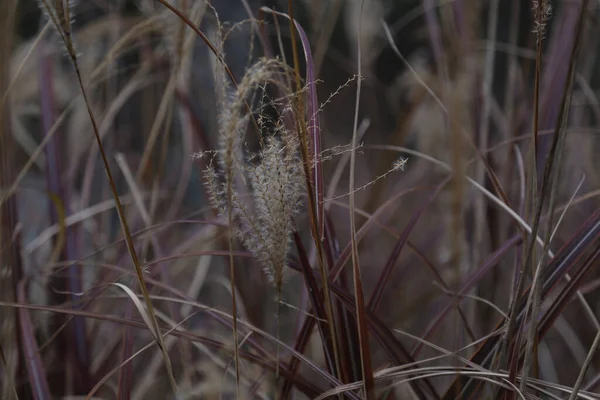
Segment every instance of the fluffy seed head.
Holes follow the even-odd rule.
[[[267,83],[277,83],[283,67],[279,61],[262,59],[250,67],[234,93],[224,101],[219,113],[219,148],[204,175],[211,202],[221,215],[227,215],[230,210],[234,218],[234,229],[239,239],[261,264],[266,274],[280,292],[291,243],[290,238],[294,228],[293,218],[299,207],[303,176],[302,163],[296,136],[288,130],[282,119],[264,115],[265,102],[273,102],[265,95]],[[251,153],[245,144],[245,133],[249,125],[255,122],[260,130],[259,151]],[[258,110],[248,110],[248,99],[261,92]],[[281,110],[286,105],[277,104]]]

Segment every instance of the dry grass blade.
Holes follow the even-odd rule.
[[[111,284],[121,289],[132,301],[146,325],[156,341],[159,341],[157,337],[161,333],[154,329],[154,324],[148,310],[142,303],[132,290],[123,284],[119,283],[113,283]]]
[[[371,354],[368,333],[366,325],[365,308],[362,278],[360,269],[357,243],[356,238],[355,205],[355,197],[354,192],[355,184],[356,152],[355,148],[357,144],[359,108],[361,92],[362,54],[360,39],[358,42],[358,76],[354,117],[354,121],[350,167],[349,190],[350,194],[349,201],[350,225],[351,233],[352,257],[354,293],[356,304],[356,315],[357,319],[362,375],[364,387],[364,395],[367,400],[375,399],[374,390],[373,373],[371,363]],[[364,0],[361,1],[361,10],[359,16],[359,37],[362,30],[362,16],[364,5]]]
[[[577,379],[572,392],[569,397],[569,400],[574,400],[578,398],[578,393],[582,385],[587,372],[593,360],[593,357],[597,349],[600,344],[600,329],[596,335],[594,340],[590,348],[587,356],[581,368]]]
[[[496,373],[489,371],[480,371],[469,368],[443,367],[423,367],[419,368],[409,369],[405,371],[400,371],[383,376],[377,376],[375,381],[386,381],[393,380],[389,387],[396,386],[418,380],[456,375],[465,376],[482,381],[491,383],[498,386],[509,390],[517,395],[519,399],[527,400],[525,394],[515,385],[508,380],[508,374],[502,373]],[[338,395],[350,390],[354,390],[362,384],[359,383],[353,383],[341,386],[326,392],[315,398],[315,400],[322,400],[334,395]],[[397,379],[405,376],[409,376],[407,378]]]

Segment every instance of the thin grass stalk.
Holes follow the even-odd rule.
[[[479,133],[479,146],[482,151],[486,151],[489,146],[492,87],[494,80],[494,67],[495,63],[497,32],[499,0],[492,0],[489,5],[487,25],[487,40],[491,43],[491,47],[486,51],[485,60],[484,73],[481,85],[482,114],[480,118]],[[485,230],[488,220],[486,216],[487,201],[484,195],[480,195],[475,199],[474,210],[475,228],[474,239],[474,246],[472,246],[471,263],[472,266],[478,265],[483,257],[481,253],[483,245],[483,239]],[[485,166],[477,163],[475,180],[485,186]],[[475,308],[472,307],[473,313],[473,317]]]
[[[543,19],[546,14],[544,8],[550,6],[547,0],[533,0],[535,16],[535,22],[536,26],[534,30],[536,34],[536,49],[535,72],[534,83],[533,128],[532,132],[533,152],[532,158],[537,166],[538,154],[538,142],[539,120],[539,103],[542,55],[542,44],[544,37],[544,28],[546,21]],[[537,181],[534,177],[532,183],[537,183]],[[537,184],[535,187],[537,190]]]
[[[229,276],[231,288],[232,305],[233,337],[235,371],[236,389],[236,398],[240,400],[240,373],[239,369],[240,365],[240,356],[238,344],[237,308],[235,282],[235,261],[233,252],[234,250],[234,243],[233,206],[233,189],[232,185],[233,175],[233,171],[231,167],[226,172],[229,176],[227,180],[227,196],[228,230],[229,269]]]
[[[563,118],[563,124],[556,134],[560,136],[556,152],[557,166],[552,175],[552,181],[550,191],[550,197],[548,207],[548,217],[544,242],[544,246],[536,268],[533,284],[533,295],[530,300],[531,304],[531,322],[532,326],[530,328],[524,367],[522,372],[520,389],[523,390],[526,386],[529,368],[528,363],[532,362],[534,371],[535,378],[537,378],[538,362],[538,343],[536,334],[539,314],[540,313],[542,288],[538,278],[543,275],[544,261],[555,231],[554,222],[554,218],[556,206],[556,201],[562,166],[562,160],[564,152],[564,145],[566,134],[566,123],[568,118]],[[570,99],[566,107],[570,108]],[[529,360],[532,355],[534,360]]]
[[[374,384],[368,333],[366,325],[364,297],[362,279],[359,262],[358,249],[356,238],[355,205],[355,180],[356,158],[356,145],[358,133],[358,119],[360,102],[362,75],[362,53],[360,40],[357,40],[358,77],[356,93],[353,132],[351,151],[349,187],[349,204],[352,253],[353,280],[359,343],[360,343],[360,354],[364,395],[367,400],[371,400],[375,398],[374,389]],[[358,27],[358,36],[361,37],[362,27],[362,16],[364,8],[364,0],[361,1]]]
[[[542,43],[544,38],[545,30],[546,16],[549,15],[550,6],[548,0],[534,0],[535,25],[536,41],[536,54],[534,84],[534,119],[533,121],[531,158],[529,171],[530,179],[527,197],[531,199],[526,203],[531,205],[532,214],[536,208],[538,200],[538,174],[537,170],[538,160],[539,108],[540,85],[541,77],[542,55]],[[535,308],[539,308],[539,301],[540,293],[537,286],[535,286],[535,280],[538,275],[538,271],[545,255],[542,252],[537,268],[533,267],[536,262],[535,248],[532,260],[532,274],[534,277],[534,284],[533,299]],[[537,343],[532,343],[535,356],[534,364],[534,368],[537,372]],[[525,377],[521,382],[521,388],[525,388],[527,379],[526,375],[527,366],[524,370]],[[536,317],[537,313],[534,309],[532,320],[534,325],[536,324]],[[532,333],[529,339],[534,340],[536,336]],[[534,326],[531,332],[535,332],[535,326]],[[526,264],[523,268],[527,268]]]
[[[516,100],[515,95],[517,85],[515,82],[517,75],[518,65],[517,56],[512,52],[508,57],[508,68],[507,83],[504,95],[504,108],[507,122],[504,134],[506,139],[511,138],[516,135],[517,130],[515,129],[517,125],[515,121]],[[504,158],[504,164],[509,166],[506,170],[505,177],[505,181],[510,181],[512,178],[514,161],[513,154],[510,148],[506,150]],[[520,27],[518,22],[511,27],[509,35],[509,45],[516,47],[519,35]],[[519,21],[520,17],[520,5],[516,2],[511,5],[511,21]],[[508,237],[510,227],[506,221],[502,220],[500,224],[500,233],[498,240]]]
[[[597,349],[600,344],[600,331],[599,329],[590,348],[587,356],[581,368],[576,382],[573,387],[573,390],[568,400],[574,400],[578,398],[577,394],[581,388],[586,375]]]
[[[531,145],[529,151],[530,157],[529,168],[527,169],[528,181],[525,203],[526,213],[530,214],[534,214],[538,203],[538,170],[537,172],[538,158],[539,106],[542,56],[542,44],[544,37],[545,25],[544,16],[545,14],[544,9],[548,4],[547,0],[533,0],[533,10],[535,17],[534,26],[534,32],[536,35],[536,52],[534,82],[533,124]],[[534,289],[536,289],[535,282],[542,259],[536,262],[536,249],[533,249],[532,258],[532,266],[531,271],[534,278]],[[519,295],[519,284],[525,279],[524,272],[528,268],[528,264],[522,264],[522,273],[518,276],[517,290],[512,297],[514,301]],[[514,384],[516,381],[516,368],[510,368],[510,375]],[[524,247],[522,257],[524,263],[527,257],[527,247]],[[538,290],[532,292],[535,300],[539,299]],[[527,378],[522,380],[520,388],[524,388],[526,385]],[[516,340],[514,345],[518,347],[520,341]],[[537,357],[537,344],[534,344],[536,355]]]
[[[63,4],[63,0],[55,0],[52,6],[48,0],[42,0],[42,4],[56,28],[67,50],[67,53],[74,68],[78,82],[101,156],[109,184],[116,206],[125,240],[140,286],[150,319],[152,333],[162,353],[171,386],[174,394],[178,395],[177,384],[173,375],[171,363],[164,344],[158,323],[145,281],[142,267],[137,254],[123,208],[111,170],[107,155],[104,149],[96,120],[84,85],[77,54],[71,32],[70,7],[69,3]]]
[[[526,212],[530,212],[534,213],[537,209],[540,213],[543,206],[543,199],[538,203],[537,162],[539,119],[539,98],[541,70],[542,34],[541,28],[536,31],[536,55],[534,85],[534,110],[532,136],[531,159],[530,166],[528,169],[528,179],[529,183],[525,200],[525,204],[531,204],[531,208],[526,206]],[[514,333],[515,325],[515,321],[513,313],[516,307],[515,303],[519,298],[525,283],[525,272],[528,266],[535,257],[535,249],[531,238],[527,246],[523,247],[521,270],[518,274],[517,283],[512,296],[512,301],[509,307],[510,313],[506,338],[510,341]],[[534,9],[541,25],[543,1],[540,0]],[[531,223],[532,227],[532,238],[537,236],[538,226],[535,215]],[[513,384],[516,380],[516,370],[511,368],[511,377]],[[512,361],[510,358],[507,362],[512,365]],[[535,275],[535,271],[532,267],[532,275]],[[515,345],[518,345],[518,341],[515,341]],[[503,350],[501,357],[505,355]],[[507,347],[506,351],[511,352]]]
[[[561,106],[554,135],[548,157],[544,170],[539,202],[534,219],[532,229],[532,238],[529,242],[523,267],[524,268],[531,263],[535,245],[533,237],[537,236],[537,232],[545,199],[551,194],[555,172],[555,161],[560,162],[561,156],[561,144],[566,133],[564,127],[568,120],[568,116],[572,95],[572,90],[575,72],[575,68],[581,44],[585,23],[585,13],[590,0],[583,0],[581,6],[575,30],[574,41],[569,63],[569,68],[561,102]],[[516,307],[512,307],[510,311],[510,318],[506,337],[509,341],[514,333],[515,325]],[[517,295],[521,292],[524,284],[524,274],[522,273],[517,286]],[[514,360],[511,362],[518,362],[518,360]],[[549,245],[545,243],[545,248]]]
[[[117,190],[108,159],[99,136],[98,127],[89,102],[84,86],[80,70],[79,69],[76,56],[73,54],[72,59],[78,80],[90,118],[104,164],[105,170],[116,205],[127,246],[129,252],[139,281],[140,286],[153,326],[155,340],[157,340],[158,345],[162,352],[169,376],[170,383],[175,394],[178,392],[171,365],[159,331],[159,327],[155,317],[154,308],[150,299],[143,275],[143,270],[135,249],[124,212]]]
[[[118,382],[117,391],[119,400],[129,400],[131,397],[131,393],[133,373],[133,366],[128,363],[120,368],[118,376]],[[133,333],[131,329],[124,326],[121,341],[121,350],[120,359],[123,361],[128,359],[133,353]],[[131,319],[133,314],[133,303],[128,299],[125,306],[124,318]]]
[[[15,12],[17,4],[17,0],[8,0],[0,2],[0,94],[2,98],[0,105],[0,188],[4,189],[12,186],[16,176],[16,169],[15,154],[16,144],[10,128],[11,114],[9,103],[4,101],[8,96],[10,76],[9,66],[12,49]],[[9,193],[0,197],[0,300],[8,302],[16,302],[17,298],[16,288],[22,274],[22,265],[19,244],[17,237],[17,203],[15,195]],[[10,308],[0,308],[0,394],[3,399],[14,400],[19,398],[16,382],[20,346],[18,334],[17,312]]]
[[[591,246],[593,250],[583,261],[583,266],[578,269],[570,278],[565,286],[560,292],[549,308],[540,319],[537,335],[542,338],[553,324],[555,320],[577,291],[583,278],[595,264],[600,254],[600,249],[598,240],[600,237],[600,212],[593,217],[593,225],[584,231],[583,237],[579,240],[577,248],[573,249],[569,253],[557,268],[562,274],[558,277],[554,274],[550,274],[544,283],[543,299],[555,287],[561,277],[566,277],[573,268],[575,263],[580,263],[585,251],[581,246]],[[570,265],[565,261],[575,258]]]
[[[536,376],[538,367],[537,364],[538,355],[537,351],[539,332],[537,328],[539,319],[538,316],[540,312],[542,291],[542,285],[540,281],[545,272],[543,263],[550,243],[554,239],[558,226],[562,220],[568,208],[564,209],[556,227],[553,226],[556,196],[557,190],[553,190],[551,194],[549,207],[550,213],[548,217],[547,230],[545,237],[543,250],[536,271],[526,306],[526,310],[531,310],[532,320],[526,345],[523,372],[521,379],[521,390],[525,390],[526,385],[522,383],[527,380],[527,374],[529,370],[528,363],[533,354],[533,366]],[[560,181],[561,162],[559,161],[554,180],[554,184]],[[559,149],[559,160],[562,155],[562,149]],[[565,275],[569,282],[572,280],[568,274]],[[569,203],[571,203],[575,195],[574,194]],[[579,186],[583,183],[582,179]],[[564,146],[563,142],[560,146]]]

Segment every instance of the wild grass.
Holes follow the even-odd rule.
[[[343,2],[228,0],[219,1],[161,0],[78,2],[64,0],[4,1],[0,3],[0,384],[1,399],[193,399],[197,398],[326,399],[600,399],[599,312],[600,219],[598,161],[598,4],[590,1],[366,0]]]

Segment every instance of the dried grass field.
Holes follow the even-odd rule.
[[[600,399],[600,161],[600,1],[583,0],[0,0],[0,400],[91,399],[316,399],[417,400],[488,399]]]

